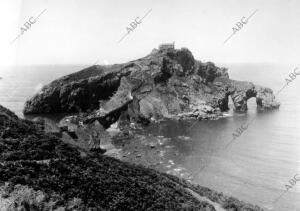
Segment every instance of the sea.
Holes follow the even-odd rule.
[[[238,113],[233,110],[232,102],[230,105],[230,110],[224,114],[224,118],[216,120],[193,121],[189,120],[183,121],[168,120],[158,123],[154,123],[145,129],[146,133],[159,137],[165,137],[169,147],[174,153],[167,155],[171,165],[164,169],[168,174],[171,170],[179,172],[179,176],[185,177],[187,171],[191,176],[186,176],[190,181],[244,201],[261,206],[264,210],[289,211],[300,211],[300,94],[300,74],[292,80],[289,75],[294,72],[296,66],[292,64],[272,64],[245,63],[241,64],[216,64],[228,68],[230,78],[235,80],[248,81],[271,88],[276,94],[276,98],[281,104],[280,109],[262,112],[257,110],[255,97],[248,100],[248,111],[244,113]],[[25,101],[39,91],[42,86],[64,75],[81,70],[90,65],[36,65],[29,66],[0,67],[0,104],[14,111],[18,116],[25,118],[22,112]],[[250,121],[252,122],[237,138],[233,139],[233,134],[236,130]],[[288,85],[286,79],[290,79]]]

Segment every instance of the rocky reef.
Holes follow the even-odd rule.
[[[221,68],[210,62],[204,63],[195,59],[190,51],[186,48],[179,49],[169,48],[153,49],[150,54],[140,59],[123,64],[104,66],[96,65],[58,79],[43,87],[39,93],[25,103],[24,114],[61,113],[83,112],[87,114],[83,123],[87,123],[97,120],[106,128],[119,119],[122,114],[126,113],[127,118],[132,122],[138,122],[147,123],[152,120],[158,120],[162,118],[184,118],[191,117],[201,119],[212,119],[222,115],[222,112],[228,110],[229,96],[232,100],[236,111],[247,111],[247,99],[255,97],[259,109],[271,109],[278,108],[279,104],[276,100],[271,89],[256,85],[250,82],[230,80],[227,68]]]

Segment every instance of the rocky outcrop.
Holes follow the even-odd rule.
[[[163,118],[183,118],[187,117],[202,118],[215,118],[222,115],[222,111],[228,110],[228,97],[231,96],[236,110],[241,111],[247,110],[247,100],[252,97],[256,97],[258,107],[263,109],[276,108],[280,105],[275,100],[272,90],[255,85],[250,82],[245,82],[230,80],[226,68],[219,68],[211,62],[204,63],[194,59],[192,53],[187,49],[164,48],[159,50],[155,49],[150,54],[143,58],[123,64],[107,66],[94,66],[56,80],[43,88],[41,92],[25,103],[24,114],[30,114],[87,111],[88,114],[84,120],[84,124],[97,120],[106,128],[116,121],[123,112],[127,113],[131,121],[148,123],[151,119],[156,120]]]
[[[272,90],[269,88],[259,86],[255,86],[256,96],[256,102],[259,110],[275,109],[277,108],[281,105],[275,100],[275,97]]]
[[[130,72],[130,68],[125,68],[127,65],[115,65],[107,67],[96,65],[97,66],[92,66],[81,71],[63,77],[54,81],[50,84],[43,87],[41,91],[30,100],[25,103],[24,114],[49,113],[74,112],[85,111],[89,109],[99,108],[99,101],[109,99],[118,88],[122,77],[128,75]]]
[[[99,110],[93,112],[86,117],[83,122],[87,124],[88,123],[97,120],[106,128],[107,128],[113,123],[117,120],[123,111],[127,110],[128,104],[130,104],[133,100],[133,98],[131,94],[133,88],[126,78],[122,78],[120,86],[116,93],[111,97],[109,101],[105,102],[101,105]]]
[[[269,88],[264,87],[256,85],[250,82],[244,82],[231,80],[231,92],[229,93],[232,99],[236,111],[241,111],[243,112],[247,110],[247,101],[251,98],[255,96],[258,109],[263,110],[271,109],[275,109],[279,107],[280,105],[275,99],[275,97],[272,90]]]

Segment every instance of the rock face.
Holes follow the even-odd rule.
[[[164,49],[155,49],[147,56],[137,60],[122,64],[107,66],[93,66],[83,70],[66,76],[56,80],[44,87],[42,91],[25,103],[24,114],[31,114],[67,112],[90,111],[84,122],[89,122],[97,120],[106,128],[118,119],[123,112],[127,112],[131,121],[148,122],[152,119],[179,117],[211,118],[220,115],[222,111],[228,110],[228,96],[232,97],[236,111],[247,111],[247,100],[252,97],[256,97],[258,107],[262,109],[278,108],[280,104],[276,100],[271,89],[257,86],[250,82],[235,81],[230,79],[226,68],[219,68],[211,62],[203,63],[195,59],[189,49],[162,48]]]
[[[99,108],[99,100],[108,100],[118,88],[120,84],[120,79],[124,76],[130,74],[129,70],[122,65],[115,65],[108,67],[98,66],[92,66],[81,71],[63,77],[46,86],[35,96],[31,100],[27,101],[24,110],[24,114],[45,113],[76,112],[81,111],[85,111],[89,109]]]

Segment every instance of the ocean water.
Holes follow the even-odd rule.
[[[248,104],[248,111],[244,114],[236,113],[230,109],[225,118],[211,121],[167,121],[147,127],[145,132],[151,135],[168,138],[168,144],[175,153],[166,155],[172,164],[171,168],[194,183],[202,185],[260,206],[266,210],[291,211],[300,211],[300,180],[286,192],[286,185],[290,185],[289,181],[296,175],[300,179],[300,94],[300,74],[275,97],[281,102],[280,109],[267,112],[257,112],[255,99],[249,99]],[[22,117],[22,111],[25,100],[38,91],[42,86],[63,75],[77,71],[87,66],[31,66],[0,69],[0,104],[9,108]],[[234,65],[222,65],[229,68],[229,74],[232,79],[247,81],[272,88],[275,93],[285,85],[285,79],[296,67],[292,65],[248,64],[236,64]],[[225,149],[224,148],[232,139],[232,133],[243,124],[253,119],[253,123],[246,130]]]
[[[0,67],[0,77],[3,79],[0,79],[0,104],[12,110],[21,117],[24,117],[22,112],[24,105],[25,101],[31,97],[40,90],[42,86],[47,84],[56,79],[67,74],[78,71],[89,66],[90,65],[83,65],[73,66],[69,65],[61,66],[50,65],[46,66],[42,65],[36,66],[26,66],[4,67]]]

